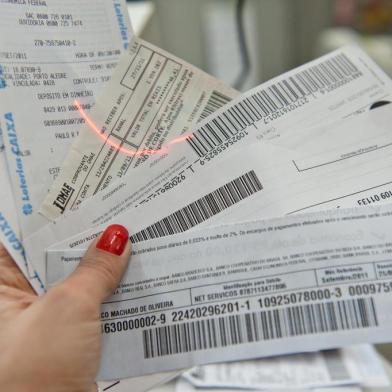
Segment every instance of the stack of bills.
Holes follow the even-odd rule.
[[[172,377],[176,370],[196,365],[339,347],[355,343],[391,341],[392,234],[391,230],[392,168],[392,81],[359,47],[344,47],[263,84],[242,95],[201,70],[133,35],[123,0],[77,1],[45,0],[30,3],[1,1],[0,6],[6,21],[0,27],[0,115],[2,144],[0,166],[1,181],[0,238],[39,294],[63,279],[74,269],[89,244],[111,221],[129,227],[133,244],[133,260],[117,291],[102,307],[104,354],[98,379],[107,380],[156,374],[129,381],[135,390]],[[113,381],[112,391],[126,384]]]

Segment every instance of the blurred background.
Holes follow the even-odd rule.
[[[355,42],[361,45],[389,75],[392,75],[392,0],[153,0],[151,1],[128,1],[132,19],[137,35],[173,53],[241,90],[246,90],[283,72],[345,44]]]

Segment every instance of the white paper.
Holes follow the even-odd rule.
[[[1,126],[0,129],[0,198],[1,202],[0,217],[0,241],[6,248],[26,278],[37,293],[44,294],[44,286],[36,272],[25,257],[23,246],[19,233],[16,210],[13,199],[4,152],[1,142]],[[101,390],[115,392],[128,392],[131,390],[134,392],[143,392],[157,385],[168,381],[178,375],[178,372],[169,372],[165,373],[159,373],[142,377],[139,377],[106,383],[99,383]]]
[[[347,346],[352,344],[389,342],[392,319],[390,315],[392,285],[390,279],[392,272],[390,257],[392,250],[392,235],[390,229],[392,204],[377,206],[334,210],[275,219],[193,230],[184,234],[134,244],[132,261],[121,283],[112,297],[102,305],[101,315],[104,344],[104,354],[99,375],[102,380],[183,368],[201,364],[239,360]],[[53,282],[63,279],[75,268],[83,251],[70,250],[48,252],[48,264]]]
[[[14,203],[6,162],[4,148],[0,142],[0,197],[1,202],[0,217],[0,241],[6,248],[18,266],[37,294],[43,294],[45,290],[43,283],[34,269],[25,257],[25,253],[19,232],[16,209]],[[173,378],[179,373],[175,372],[167,372],[169,373],[158,374],[107,383],[99,383],[101,390],[115,392],[128,392],[131,390],[134,392],[143,392],[158,384],[164,383]],[[1,126],[0,128],[0,140],[1,142]]]
[[[185,373],[184,377],[196,387],[242,389],[258,390],[263,389],[291,389],[323,387],[342,385],[358,384],[359,380],[354,377],[346,367],[342,353],[336,349],[328,353],[321,352],[297,354],[250,361],[232,362],[202,366]]]
[[[206,168],[208,164],[233,146],[245,146],[256,140],[278,137],[284,132],[296,127],[307,127],[333,118],[338,119],[364,108],[391,93],[392,84],[390,80],[365,54],[355,47],[348,47],[281,76],[254,89],[236,100],[224,110],[218,111],[219,117],[214,116],[196,131],[189,135],[186,141],[174,145],[162,152],[162,156],[149,163],[150,168],[158,166],[155,171],[149,170],[149,180],[159,174],[159,179],[151,181],[154,188],[158,183],[162,181],[164,171],[174,172],[170,168],[176,165],[181,167],[177,173],[186,167],[193,172]],[[86,176],[79,173],[84,166],[90,168],[87,154],[84,160],[76,159],[76,169],[67,174],[65,187],[63,181],[59,182],[54,192],[48,195],[41,212],[49,218],[56,218],[65,208],[73,208],[81,201],[84,190],[81,185],[74,187],[74,182]],[[139,200],[128,199],[122,200],[122,211]],[[134,193],[135,185],[132,177],[127,176],[128,188],[131,182]],[[56,203],[58,196],[62,196],[63,205],[59,207]],[[134,177],[142,177],[142,171],[134,172]],[[276,131],[275,127],[283,122],[285,126]],[[114,102],[110,102],[109,108],[116,106]],[[338,70],[329,80],[329,74]],[[125,187],[116,183],[117,188]],[[181,143],[180,149],[174,148]],[[312,87],[310,83],[319,83]],[[130,189],[125,193],[129,195]],[[63,187],[68,189],[61,191]]]
[[[194,368],[183,374],[184,378],[196,387],[201,388],[222,388],[260,390],[277,389],[294,389],[324,387],[355,384],[362,387],[372,388],[390,386],[389,381],[381,360],[374,347],[367,345],[359,345],[336,350],[298,354],[261,359],[249,361],[221,363]]]
[[[15,200],[23,237],[33,232],[45,222],[37,213],[39,205],[43,200],[73,139],[77,135],[83,119],[76,114],[75,99],[88,111],[104,85],[110,78],[122,51],[127,48],[132,33],[125,0],[44,0],[46,1],[22,2],[1,1],[0,6],[2,21],[0,28],[0,78],[4,85],[0,92],[0,117],[5,129],[4,135]]]
[[[311,391],[313,392],[362,392],[364,391],[360,388],[356,387],[333,387],[329,388],[316,388]]]
[[[1,2],[2,20],[0,27],[0,116],[8,141],[8,157],[13,185],[13,195],[8,184],[8,177],[2,151],[0,158],[0,172],[1,226],[7,232],[0,231],[0,239],[37,292],[42,294],[43,286],[38,275],[24,258],[20,250],[21,236],[17,219],[18,214],[24,236],[30,233],[44,221],[36,213],[53,180],[57,176],[60,164],[65,156],[69,146],[80,127],[79,123],[57,126],[45,126],[45,121],[75,118],[74,94],[87,110],[109,79],[122,50],[126,49],[133,34],[128,16],[127,7],[124,0],[65,0],[46,0],[30,2]],[[144,391],[178,373],[168,373],[128,380],[112,382],[101,386],[105,390],[121,392],[132,390]],[[20,187],[21,173],[25,176],[26,186]],[[23,86],[33,81],[39,81],[39,86]],[[18,75],[18,87],[12,85]],[[23,172],[18,169],[17,160],[23,167]],[[22,192],[27,189],[28,196]],[[14,199],[17,207],[14,211]]]
[[[369,345],[358,345],[360,346],[345,347],[344,352],[346,361],[353,371],[357,372],[357,377],[361,379],[361,387],[366,388],[381,388],[390,386],[391,383],[388,375],[385,369],[381,356],[373,346]]]
[[[67,214],[53,224],[49,225],[26,241],[26,247],[43,270],[45,248],[58,241],[113,219],[127,221],[132,217],[132,232],[137,231],[164,217],[232,180],[245,172],[255,155],[257,162],[269,163],[256,148],[262,148],[273,159],[269,166],[274,166],[275,158],[269,149],[263,147],[266,141],[273,143],[278,152],[281,139],[292,133],[293,137],[297,134],[297,130],[323,123],[332,124],[361,115],[369,116],[369,108],[374,102],[387,97],[392,91],[391,82],[363,52],[356,48],[346,48],[327,57],[284,75],[255,89],[236,100],[224,110],[220,110],[195,133],[212,126],[233,113],[239,116],[248,116],[245,106],[250,98],[255,99],[282,83],[286,82],[295,76],[299,78],[311,71],[317,65],[322,66],[343,53],[355,66],[361,72],[346,80],[347,84],[338,84],[334,90],[326,89],[312,94],[301,101],[303,105],[297,102],[267,116],[262,116],[260,120],[247,126],[205,156],[196,159],[192,148],[187,142],[171,146],[168,154],[129,173],[124,179],[98,194],[81,205],[79,211]],[[245,147],[253,143],[261,147],[254,147],[252,154],[248,150],[240,155],[233,154],[230,150],[245,151]],[[79,237],[81,243],[85,243],[87,238],[95,238],[102,228],[98,228],[94,233]],[[361,187],[358,178],[354,192],[366,189]],[[330,143],[335,149],[340,140],[332,139]],[[284,178],[276,178],[279,183],[285,184]],[[271,212],[276,215],[281,213],[281,209]],[[266,175],[273,178],[273,170]],[[211,173],[219,173],[221,175],[212,177]],[[273,123],[265,125],[269,120]],[[121,215],[128,210],[127,215]],[[190,140],[197,140],[196,136]]]
[[[220,81],[174,56],[140,39],[133,39],[128,52],[123,55],[110,84],[96,105],[62,165],[61,172],[53,185],[43,205],[41,212],[50,218],[60,216],[64,211],[74,208],[92,195],[106,188],[114,181],[124,176],[129,171],[162,154],[165,146],[184,141],[184,134],[196,127],[196,123],[227,103],[239,93],[226,86]],[[80,116],[85,117],[84,112],[80,109]]]
[[[21,239],[17,216],[16,208],[14,202],[5,154],[4,146],[2,142],[2,129],[0,125],[0,198],[1,202],[0,209],[0,241],[7,250],[25,277],[37,293],[43,293],[44,287],[37,274],[34,269],[27,260]]]
[[[279,216],[309,210],[316,210],[369,204],[367,200],[371,198],[379,203],[390,201],[392,196],[390,167],[392,160],[388,147],[383,148],[391,138],[388,124],[392,119],[392,105],[386,105],[377,109],[346,119],[338,126],[334,124],[329,128],[303,130],[294,134],[247,148],[245,154],[242,149],[229,154],[225,160],[213,163],[209,168],[215,176],[205,177],[202,172],[197,173],[187,182],[178,186],[175,192],[168,192],[155,199],[116,217],[116,222],[129,228],[134,242],[184,231],[198,225],[219,224]],[[103,230],[104,225],[69,238],[54,246],[58,249],[79,247],[83,248]],[[75,229],[80,221],[90,216],[90,205],[87,213],[83,208],[64,220]],[[61,230],[67,227],[60,222],[42,237],[47,241],[56,242],[52,235],[62,235]],[[321,163],[315,169],[299,170],[299,165],[304,168],[311,167],[316,159]],[[35,238],[31,243],[38,244],[43,240]],[[352,155],[352,151],[368,151]],[[185,204],[186,195],[191,199]],[[336,161],[337,156],[345,157]],[[101,204],[96,204],[95,209],[99,208]]]
[[[177,372],[167,372],[163,373],[152,374],[147,376],[135,377],[128,379],[124,379],[119,381],[101,382],[98,383],[100,390],[99,392],[109,391],[110,392],[143,392],[152,389],[152,388],[170,381],[181,373]]]
[[[296,392],[360,392],[364,391],[361,388],[353,386],[344,386],[340,387],[328,387],[324,388],[304,389],[297,389]],[[200,389],[194,387],[188,382],[181,378],[179,378],[175,385],[175,392],[196,392],[200,390]],[[286,392],[288,389],[267,389],[262,392]],[[214,388],[203,388],[203,392],[215,392],[218,391]],[[233,392],[233,389],[224,388],[220,388],[219,391],[222,392]]]

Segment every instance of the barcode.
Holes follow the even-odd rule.
[[[252,170],[226,184],[212,192],[157,222],[131,236],[131,240],[133,243],[183,232],[199,224],[226,209],[246,198],[263,189],[263,187],[255,172]]]
[[[231,101],[231,98],[230,98],[223,94],[218,91],[214,90],[212,92],[210,97],[200,116],[199,121],[203,120],[204,119],[211,114],[222,107],[226,104]]]
[[[305,335],[372,327],[378,326],[375,304],[373,298],[354,299],[304,305],[222,317],[218,318],[201,320],[143,330],[142,335],[145,359],[202,350],[212,349],[235,345]]]
[[[228,109],[218,117],[211,120],[197,130],[186,139],[188,143],[200,158],[201,157],[251,124],[265,117],[302,99],[334,84],[342,81],[350,77],[361,75],[360,71],[350,60],[346,55],[342,53],[326,60],[316,65],[312,66],[293,75],[247,97]]]

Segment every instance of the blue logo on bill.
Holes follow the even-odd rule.
[[[23,205],[22,210],[24,215],[31,215],[33,211],[32,205],[28,203]]]
[[[0,89],[4,89],[6,86],[6,82],[4,76],[3,68],[2,68],[0,64]]]

